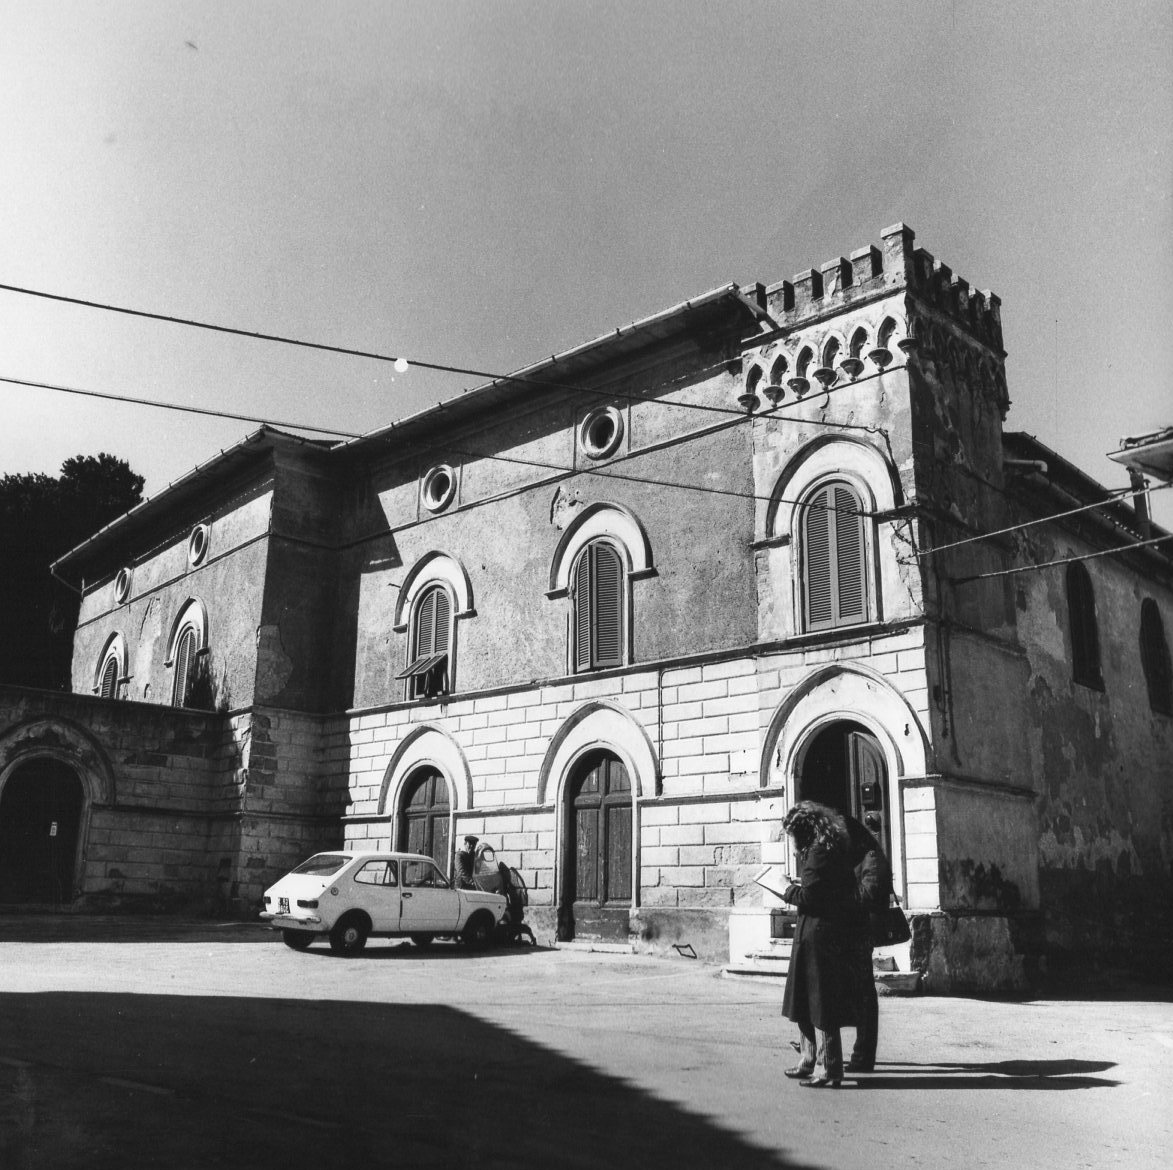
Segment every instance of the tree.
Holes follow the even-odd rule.
[[[52,575],[48,569],[55,560],[142,500],[143,477],[133,472],[126,462],[104,452],[96,456],[74,456],[63,463],[59,479],[41,473],[0,476],[0,683],[69,690],[73,635],[79,607],[79,596]]]

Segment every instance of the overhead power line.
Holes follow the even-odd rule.
[[[697,484],[690,484],[609,470],[617,464],[644,455],[640,452],[616,457],[603,467],[570,466],[512,456],[466,450],[447,444],[429,444],[416,441],[415,446],[419,449],[471,459],[479,459],[537,468],[572,475],[580,474],[695,492],[769,502],[773,497]],[[362,437],[351,433],[302,423],[278,422],[254,416],[161,401],[14,378],[0,375],[0,382],[135,405],[141,405],[228,419],[307,430],[348,438]],[[854,429],[870,429],[847,424],[821,424]],[[722,424],[727,427],[743,422],[743,417]],[[819,505],[825,511],[851,511]],[[792,500],[776,499],[777,503],[799,503]],[[856,515],[872,516],[870,512],[851,512]],[[386,437],[393,437],[393,429]]]
[[[1040,524],[1061,519],[1087,511],[1102,508],[1126,496],[1138,494],[1135,488],[1129,487],[1110,490],[1110,498],[1081,506],[1062,512],[1026,521],[997,530],[973,535],[963,539],[918,551],[915,556],[922,557],[964,546],[976,542],[1016,532]],[[1144,489],[1148,495],[1170,487],[1173,483],[1167,483]]]
[[[950,579],[953,584],[960,585],[979,580],[1015,575],[1079,561],[1084,561],[1131,551],[1138,549],[1163,543],[1173,540],[1173,533],[1135,542],[1092,553],[1075,555],[1046,562]]]
[[[0,376],[0,382],[37,389],[41,389],[135,405],[139,405],[220,418],[309,431],[337,436],[341,438],[358,438],[356,434],[326,427],[297,422],[285,422],[254,416],[151,399],[83,389],[4,376]]]

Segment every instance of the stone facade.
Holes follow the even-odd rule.
[[[932,991],[1024,988],[1048,955],[1131,945],[1142,933],[1169,940],[1171,719],[1142,698],[1135,626],[1143,598],[1173,621],[1169,551],[1158,547],[1088,560],[1103,652],[1102,690],[1073,681],[1063,572],[1045,564],[1135,542],[1132,510],[1027,437],[1002,434],[1007,401],[998,298],[971,290],[895,225],[873,246],[768,288],[726,286],[362,439],[328,448],[265,429],[96,536],[57,565],[84,588],[71,696],[0,692],[0,835],[13,813],[2,788],[30,759],[51,757],[78,773],[85,796],[70,891],[80,905],[181,902],[249,911],[266,884],[314,848],[403,844],[419,831],[445,865],[465,832],[485,838],[525,877],[540,937],[603,933],[723,960],[732,938],[769,939],[778,901],[753,881],[765,864],[792,865],[777,825],[795,798],[824,798],[870,817],[887,844],[915,937],[895,957]],[[592,618],[588,551],[604,545],[615,555],[614,620]],[[200,713],[170,707],[185,628],[201,664]],[[119,661],[119,701],[94,697],[110,655]],[[1017,527],[1070,509],[1072,500],[1103,505],[1074,519]],[[608,650],[589,659],[597,624]],[[1136,915],[1112,908],[1125,892]]]

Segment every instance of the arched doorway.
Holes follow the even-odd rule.
[[[447,782],[442,774],[434,768],[422,768],[411,776],[404,788],[399,817],[399,847],[406,851],[431,856],[444,871],[448,872],[449,858],[451,809]]]
[[[76,858],[85,793],[77,773],[66,764],[48,756],[26,762],[14,769],[0,793],[0,902],[66,904],[74,899]]]
[[[883,751],[876,737],[860,724],[839,720],[819,732],[809,745],[802,759],[797,788],[798,799],[816,801],[855,817],[878,839],[887,855],[891,858],[890,815],[888,807],[887,767]]]
[[[577,936],[626,937],[632,893],[632,785],[625,766],[613,753],[600,750],[588,753],[579,764],[567,785],[565,807],[565,841],[558,931],[560,939],[568,940]]]

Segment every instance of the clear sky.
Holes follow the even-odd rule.
[[[881,229],[901,219],[959,276],[1002,297],[1013,430],[1026,430],[1111,487],[1127,483],[1125,471],[1103,457],[1122,438],[1173,424],[1173,4],[1028,0],[493,2],[158,0],[0,0],[0,282],[244,328],[505,373],[728,281],[772,283],[878,240]],[[0,374],[363,432],[438,401],[478,381],[220,336],[0,293]],[[251,431],[251,426],[0,385],[0,472],[56,471],[68,455],[112,451],[146,476],[150,494]],[[1173,526],[1171,491],[1154,499],[1158,519]]]

